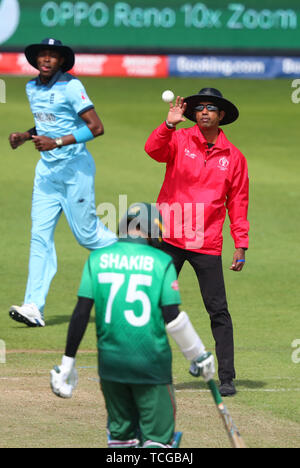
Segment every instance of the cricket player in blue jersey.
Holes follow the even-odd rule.
[[[117,236],[106,228],[100,221],[96,214],[94,187],[95,167],[94,160],[86,147],[85,143],[104,133],[103,125],[82,83],[68,72],[73,66],[75,61],[74,53],[71,48],[62,45],[61,41],[54,39],[44,39],[41,43],[28,46],[25,50],[25,55],[29,63],[39,70],[39,75],[27,83],[26,91],[34,118],[35,126],[28,131],[12,133],[9,137],[11,147],[15,149],[27,141],[32,141],[41,156],[36,168],[32,201],[32,225],[28,280],[23,305],[10,307],[9,314],[11,318],[32,327],[45,326],[44,315],[44,307],[51,282],[57,270],[57,261],[54,240],[54,232],[60,216],[64,212],[70,227],[79,244],[92,251],[107,246],[117,241]]]

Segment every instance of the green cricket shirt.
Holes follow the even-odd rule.
[[[172,357],[161,309],[162,306],[177,304],[181,303],[176,271],[171,256],[149,245],[145,239],[140,238],[136,239],[127,238],[120,240],[112,245],[92,252],[85,265],[79,290],[78,296],[93,299],[95,304],[97,341],[99,361],[99,374],[102,379],[119,382],[137,384],[172,384]]]

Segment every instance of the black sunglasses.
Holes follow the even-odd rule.
[[[217,106],[210,104],[205,105],[201,104],[195,107],[196,112],[197,111],[202,111],[206,108],[209,111],[217,111],[220,109]]]

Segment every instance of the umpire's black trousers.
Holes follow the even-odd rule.
[[[218,362],[218,373],[220,382],[229,381],[235,378],[234,359],[234,352],[233,329],[231,317],[228,310],[224,280],[221,256],[209,255],[199,253],[178,248],[168,243],[162,242],[162,250],[172,256],[178,276],[183,265],[186,260],[191,264],[197,276],[204,304],[210,317],[212,333],[216,344],[216,354]]]

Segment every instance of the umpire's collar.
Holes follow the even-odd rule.
[[[40,78],[40,74],[36,79],[36,84],[39,86],[46,86],[50,88],[58,81],[63,74],[64,73],[60,70],[58,70],[52,77],[48,83],[42,83],[41,79]]]

